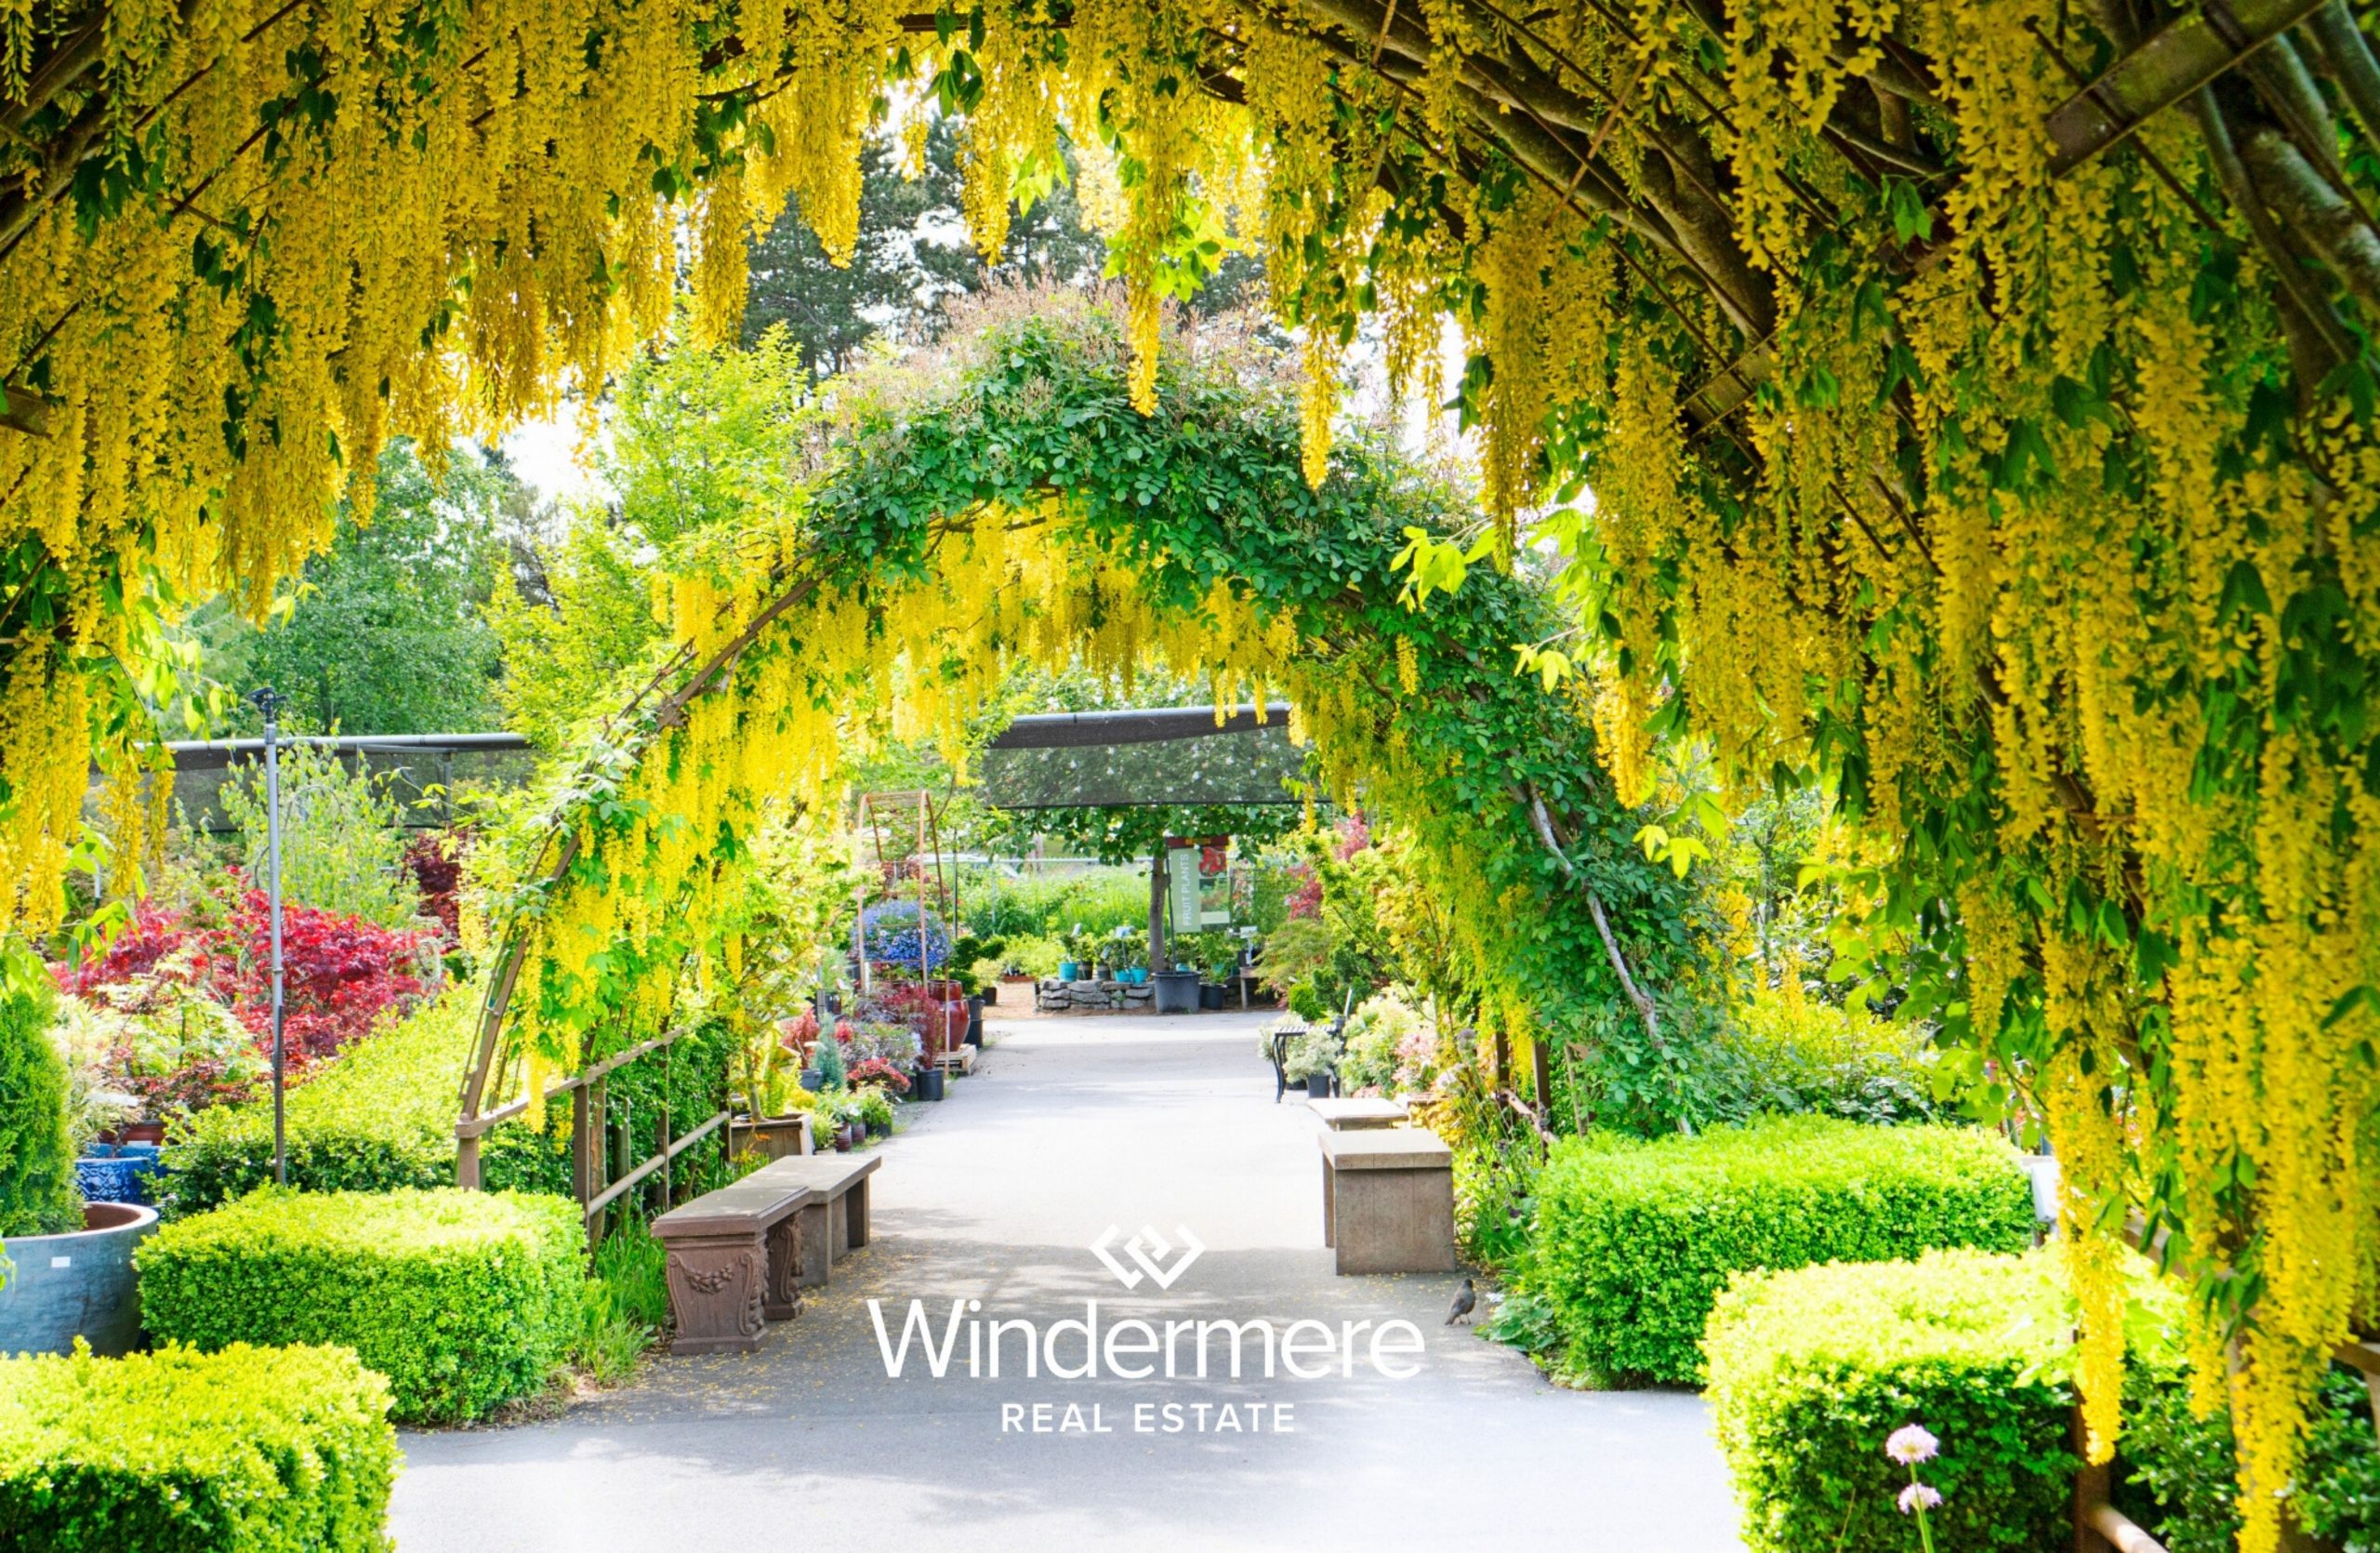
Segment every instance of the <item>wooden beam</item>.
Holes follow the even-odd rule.
[[[689,1031],[680,1027],[594,1065],[584,1071],[547,1086],[542,1097],[550,1102],[600,1080],[620,1067],[657,1050],[664,1050]],[[477,1139],[502,1122],[525,1113],[531,1102],[525,1095],[498,1108],[459,1121],[455,1131],[458,1140]]]
[[[2179,18],[2115,61],[2104,74],[2051,113],[2045,126],[2053,145],[2052,176],[2062,176],[2127,139],[2143,123],[2242,62],[2273,39],[2320,8],[2320,0],[2207,0],[2196,12]]]
[[[2105,73],[2052,110],[2043,124],[2053,146],[2052,177],[2063,177],[2121,143],[2148,120],[2244,60],[2317,9],[2323,0],[2208,0],[2200,10],[2176,20],[2115,61]],[[1691,436],[1703,434],[1737,409],[1773,376],[1777,365],[1765,339],[1711,376],[1680,403]]]
[[[2164,1546],[2102,1499],[2087,1506],[2082,1519],[2089,1532],[2120,1553],[2167,1553]]]

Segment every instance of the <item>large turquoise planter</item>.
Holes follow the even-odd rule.
[[[11,1265],[0,1292],[0,1354],[71,1352],[76,1336],[86,1338],[94,1353],[117,1357],[139,1346],[141,1334],[134,1250],[157,1226],[155,1209],[133,1203],[94,1202],[86,1205],[86,1229],[73,1233],[0,1240],[0,1252]]]

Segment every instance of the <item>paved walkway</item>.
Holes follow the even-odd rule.
[[[842,1264],[799,1320],[773,1326],[760,1354],[656,1361],[642,1383],[538,1426],[408,1437],[391,1520],[400,1553],[460,1553],[856,1546],[909,1549],[1473,1549],[1699,1553],[1738,1547],[1723,1471],[1697,1397],[1669,1392],[1577,1394],[1552,1387],[1519,1356],[1443,1324],[1453,1277],[1334,1279],[1321,1238],[1316,1124],[1301,1103],[1273,1105],[1250,1016],[1051,1019],[1009,1025],[977,1072],[886,1148],[877,1184],[875,1244]],[[1426,1335],[1418,1375],[1382,1379],[1359,1336],[1354,1373],[1310,1380],[1223,1377],[1194,1378],[1187,1337],[1179,1380],[1021,1378],[1019,1338],[1004,1338],[1004,1379],[966,1377],[964,1331],[945,1378],[932,1379],[914,1348],[899,1379],[889,1378],[866,1302],[879,1299],[895,1339],[911,1298],[923,1300],[941,1332],[954,1299],[981,1300],[983,1319],[1078,1320],[1094,1299],[1102,1330],[1127,1317],[1326,1322],[1412,1321]],[[1169,1289],[1127,1289],[1086,1249],[1110,1227],[1194,1234],[1206,1248]],[[1037,1403],[1054,1429],[1071,1403],[1107,1432],[1027,1432]],[[1058,1339],[1059,1362],[1079,1363],[1079,1334]],[[1180,1404],[1181,1432],[1165,1432],[1168,1404]],[[1270,1429],[1285,1404],[1292,1432]]]

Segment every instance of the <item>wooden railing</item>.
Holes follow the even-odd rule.
[[[579,1203],[590,1245],[603,1238],[610,1204],[658,1173],[664,1200],[670,1194],[670,1166],[680,1154],[726,1123],[732,1112],[722,1108],[683,1134],[672,1136],[666,1070],[657,1150],[640,1163],[633,1159],[631,1128],[622,1127],[616,1150],[605,1148],[608,1075],[632,1062],[660,1052],[667,1064],[668,1049],[688,1030],[680,1026],[545,1086],[541,1100],[549,1105],[568,1095],[572,1106],[570,1149],[573,1195]],[[462,1117],[456,1125],[457,1186],[475,1190],[482,1187],[481,1140],[497,1125],[526,1114],[532,1099],[525,1095],[494,1109]]]

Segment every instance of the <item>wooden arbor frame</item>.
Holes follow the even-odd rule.
[[[659,1053],[667,1069],[670,1048],[688,1032],[685,1027],[676,1027],[545,1087],[541,1099],[549,1103],[570,1096],[572,1182],[590,1239],[601,1239],[609,1205],[656,1174],[668,1192],[671,1163],[684,1150],[727,1123],[731,1113],[725,1104],[684,1133],[672,1136],[672,1121],[665,1097],[657,1151],[642,1161],[636,1161],[626,1131],[606,1148],[607,1076],[630,1063]],[[507,1042],[513,1000],[528,945],[520,926],[509,923],[483,1003],[474,1052],[461,1086],[456,1128],[456,1185],[469,1190],[482,1188],[481,1144],[489,1131],[529,1111],[531,1095],[484,1109],[489,1092],[511,1060]],[[769,627],[816,591],[817,572],[786,567],[774,574],[775,596],[753,619],[665,696],[660,687],[694,664],[692,644],[680,645],[604,726],[607,733],[635,724],[645,730],[639,746],[684,721],[686,707],[726,683],[729,672]],[[549,831],[532,872],[546,886],[560,883],[578,857],[578,831],[559,820]]]

